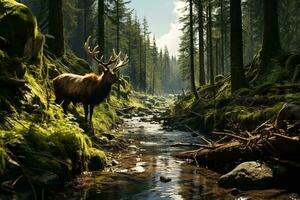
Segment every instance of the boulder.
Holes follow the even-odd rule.
[[[7,76],[13,76],[17,75],[18,78],[22,78],[25,72],[24,67],[23,61],[27,62],[34,65],[40,66],[42,62],[42,50],[44,42],[44,37],[38,30],[36,19],[33,15],[28,7],[24,5],[13,0],[1,0],[0,3],[0,75]],[[14,59],[16,57],[19,59]]]
[[[274,178],[274,172],[272,168],[267,165],[263,163],[251,161],[252,162],[245,162],[239,165],[234,169],[230,172],[220,177],[218,184],[223,187],[242,188],[252,189],[257,188],[266,188],[273,184]]]
[[[0,0],[0,38],[2,38],[0,44],[0,48],[8,53],[9,55],[14,56],[23,57],[24,53],[28,54],[28,49],[32,50],[32,46],[36,39],[39,35],[36,19],[33,15],[28,7],[23,4],[17,2],[13,0]],[[41,43],[39,43],[39,48],[41,48]]]
[[[102,169],[106,166],[107,162],[106,156],[104,152],[94,148],[93,147],[90,153],[90,157],[88,163],[88,169],[91,171],[97,171]]]
[[[292,104],[293,103],[288,103],[284,105],[283,110],[282,108],[278,115],[277,119],[280,121],[287,120],[296,120],[294,121],[300,120],[300,105]]]

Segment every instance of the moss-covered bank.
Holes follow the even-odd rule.
[[[297,67],[300,63],[298,57],[300,52],[296,52],[289,54],[285,54],[273,60],[264,74],[258,74],[259,63],[255,59],[252,64],[246,67],[246,73],[249,84],[249,88],[241,89],[233,94],[231,93],[230,76],[227,76],[222,79],[217,80],[214,88],[210,85],[203,87],[197,89],[200,95],[200,100],[196,101],[194,97],[191,93],[179,95],[170,114],[170,119],[169,124],[173,125],[178,128],[183,128],[190,127],[194,129],[209,132],[216,129],[223,130],[225,129],[237,131],[242,130],[252,130],[267,120],[274,123],[276,120],[293,122],[300,120],[300,116],[296,114],[299,110],[300,106],[300,80],[297,74]]]
[[[0,196],[10,195],[10,197],[33,199],[46,193],[51,189],[59,187],[76,174],[88,170],[98,170],[104,168],[106,161],[106,156],[103,150],[97,148],[90,136],[91,134],[83,130],[86,126],[83,121],[83,109],[79,106],[71,106],[71,114],[65,116],[60,107],[54,103],[51,78],[57,70],[61,72],[70,72],[78,74],[84,74],[91,71],[87,62],[78,58],[70,51],[60,59],[52,58],[44,52],[44,37],[38,30],[36,20],[27,7],[12,0],[1,0],[0,6],[0,109]],[[135,101],[130,96],[130,87],[127,82],[123,84],[121,98],[117,99],[115,95],[111,96],[109,101],[103,103],[95,109],[94,118],[94,127],[96,137],[111,128],[118,120],[116,108],[135,105]],[[24,192],[16,194],[15,190]]]

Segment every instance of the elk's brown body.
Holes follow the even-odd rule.
[[[96,47],[91,51],[88,45],[89,39],[85,44],[85,50],[90,57],[97,61],[103,72],[100,76],[94,73],[87,74],[83,76],[69,73],[62,74],[53,79],[54,90],[56,98],[56,103],[61,104],[65,112],[67,112],[67,107],[71,102],[74,104],[78,103],[82,103],[84,107],[85,115],[85,120],[88,121],[88,113],[89,115],[90,125],[92,125],[92,118],[94,106],[102,102],[109,94],[111,90],[113,84],[119,81],[118,72],[121,67],[128,64],[128,58],[126,54],[124,60],[120,60],[120,52],[117,56],[114,51],[114,59],[110,58],[110,60],[106,63],[103,62],[103,56],[100,60],[96,56]],[[113,69],[108,68],[108,66],[115,63],[117,63]]]
[[[66,73],[58,76],[53,80],[54,89],[56,98],[56,103],[60,104],[63,103],[64,107],[71,102],[76,103],[81,103],[91,105],[97,105],[105,99],[110,93],[112,84],[108,81],[104,79],[104,74],[98,76],[93,73],[82,76],[73,74]]]

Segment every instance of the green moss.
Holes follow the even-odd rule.
[[[285,98],[287,102],[295,104],[299,104],[300,106],[300,93],[289,93],[291,94],[287,94],[286,93]]]
[[[40,101],[45,108],[47,104],[47,97],[45,88],[43,88],[36,78],[31,74],[28,72],[26,72],[25,75],[24,79],[28,81],[28,86],[31,90],[31,94],[32,96],[36,96]]]
[[[267,120],[275,120],[276,117],[279,111],[282,107],[284,103],[277,103],[272,106],[251,107],[245,106],[227,106],[216,115],[223,115],[224,112],[224,116],[222,120],[226,122],[227,123],[237,123],[241,125],[241,127],[246,128],[253,128]]]
[[[217,91],[216,95],[216,99],[220,99],[229,97],[231,94],[231,85],[230,83],[226,83],[222,85]]]
[[[104,168],[106,164],[106,156],[104,152],[100,150],[93,148],[92,148],[90,152],[90,157],[88,165],[89,170],[93,170],[92,171]]]
[[[272,84],[287,80],[288,75],[288,71],[285,70],[287,69],[282,68],[278,63],[274,63],[271,71],[270,74],[268,74],[265,78],[264,82],[266,82]]]
[[[11,159],[19,158],[15,160],[33,177],[37,176],[41,177],[45,174],[50,173],[58,176],[61,180],[71,175],[70,170],[73,172],[79,172],[89,169],[97,170],[104,167],[106,162],[105,152],[97,149],[93,146],[93,142],[80,127],[80,120],[84,114],[82,106],[74,106],[71,110],[71,114],[65,115],[60,106],[54,103],[54,95],[52,89],[52,85],[48,75],[49,69],[57,68],[60,72],[70,72],[78,74],[85,74],[91,71],[89,64],[69,51],[60,59],[54,60],[44,55],[42,49],[44,44],[43,37],[38,31],[36,20],[27,7],[12,0],[2,0],[0,4],[0,44],[5,43],[3,50],[0,50],[0,76],[5,76],[15,77],[16,72],[18,77],[26,80],[29,91],[24,90],[17,94],[5,87],[0,89],[0,108],[5,107],[10,107],[9,112],[0,110],[0,174],[5,171],[8,176],[16,174],[15,169],[11,165],[7,165],[7,160],[11,155]],[[121,89],[121,98],[112,95],[108,103],[104,102],[95,108],[93,118],[94,124],[94,128],[98,133],[108,130],[118,119],[116,112],[116,108],[127,106],[142,107],[143,105],[135,98],[131,98],[131,86],[125,81]],[[40,40],[41,49],[39,49],[32,55],[38,62],[27,64],[23,58],[16,58],[23,56],[24,47],[30,37]],[[17,99],[17,103],[14,102],[10,99]],[[11,24],[10,28],[7,26],[9,21]],[[5,177],[11,179],[18,177]]]
[[[67,51],[65,55],[61,58],[57,64],[61,70],[61,71],[65,72],[69,72],[77,74],[84,74],[89,73],[92,71],[88,62],[76,56],[71,50],[67,49]]]

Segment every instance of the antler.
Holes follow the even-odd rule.
[[[91,37],[90,35],[87,39],[87,40],[84,44],[84,49],[88,56],[90,57],[99,63],[100,61],[97,56],[97,54],[100,52],[98,51],[97,50],[99,46],[97,44],[91,51],[91,48],[89,44],[90,42]]]
[[[129,62],[129,58],[127,54],[125,56],[123,60],[120,59],[121,52],[121,50],[118,55],[118,57],[116,54],[115,50],[113,50],[113,53],[115,57],[117,56],[119,59],[119,60],[118,64],[114,67],[113,71],[116,72],[117,72],[121,69],[120,68],[128,64]]]
[[[114,52],[114,60],[112,56],[111,56],[108,62],[104,62],[103,60],[104,58],[103,54],[100,59],[96,56],[100,53],[97,50],[99,46],[97,44],[93,49],[89,46],[91,37],[90,35],[87,39],[87,40],[84,45],[84,49],[88,56],[95,60],[104,71],[107,71],[109,66],[110,65],[117,62],[118,59],[119,61],[120,54],[116,55]]]

